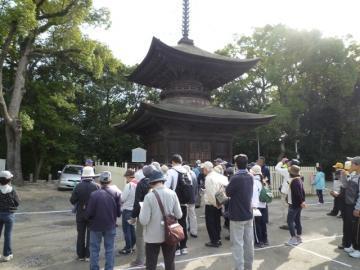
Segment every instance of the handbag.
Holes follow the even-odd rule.
[[[229,199],[230,198],[226,196],[225,190],[223,186],[221,186],[220,190],[215,193],[215,197],[217,206],[219,207],[226,203]]]
[[[171,215],[166,215],[164,209],[163,205],[159,196],[159,195],[156,190],[153,190],[154,194],[156,198],[161,211],[163,216],[164,224],[165,240],[164,242],[168,245],[173,246],[177,245],[180,241],[184,240],[185,238],[183,227],[179,224],[175,216]]]
[[[273,198],[274,197],[272,192],[271,189],[268,188],[268,186],[263,186],[260,192],[259,198],[260,202],[269,203],[271,203]]]

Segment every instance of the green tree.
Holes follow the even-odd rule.
[[[338,158],[344,158],[348,149],[349,138],[355,134],[352,122],[354,118],[347,115],[348,109],[355,94],[355,86],[359,76],[359,45],[351,39],[345,42],[337,38],[324,38],[319,31],[300,31],[288,28],[282,25],[268,26],[257,28],[252,35],[242,37],[234,44],[229,45],[219,52],[232,56],[252,58],[257,56],[261,59],[259,64],[241,80],[236,81],[219,90],[217,97],[219,104],[234,109],[278,115],[276,119],[268,125],[258,128],[256,132],[260,139],[263,154],[274,158],[279,156],[279,137],[284,131],[288,135],[285,142],[287,146],[287,154],[294,156],[294,145],[296,141],[300,141],[300,153],[303,160],[307,162],[323,161],[329,163]],[[246,148],[246,141],[255,136],[250,134],[244,141],[236,144]],[[354,110],[357,106],[351,105]]]
[[[7,167],[14,172],[16,182],[21,184],[23,180],[21,162],[21,143],[23,122],[30,117],[21,112],[21,106],[24,96],[28,90],[25,83],[29,67],[35,62],[41,66],[50,57],[73,57],[73,62],[90,70],[96,75],[102,74],[102,60],[95,50],[97,43],[89,40],[81,34],[80,26],[85,23],[92,25],[108,23],[108,12],[104,10],[93,10],[91,0],[56,0],[52,1],[42,0],[13,0],[13,1],[1,1],[0,15],[0,110],[5,122],[7,149]]]

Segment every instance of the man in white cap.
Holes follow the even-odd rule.
[[[12,230],[15,219],[14,212],[16,211],[20,201],[14,187],[10,185],[10,183],[13,177],[12,173],[8,171],[0,171],[0,237],[1,235],[2,229],[4,226],[4,238],[3,261],[5,262],[10,261],[13,257],[13,253],[11,243]]]
[[[94,172],[93,167],[89,166],[85,166],[83,169],[81,179],[82,177],[82,181],[75,187],[71,196],[70,201],[73,205],[76,205],[76,213],[77,233],[78,231],[77,240],[77,246],[76,250],[77,252],[78,260],[83,261],[88,261],[90,256],[89,244],[90,242],[89,221],[85,215],[89,198],[91,193],[100,187],[92,180],[95,176]]]
[[[221,232],[221,208],[223,207],[218,205],[216,200],[215,195],[220,189],[228,184],[228,181],[226,177],[214,171],[213,164],[209,161],[205,161],[201,166],[203,170],[204,175],[206,175],[205,182],[205,192],[204,196],[205,204],[205,218],[206,226],[210,240],[210,242],[204,244],[209,247],[218,247],[222,245],[220,236]]]

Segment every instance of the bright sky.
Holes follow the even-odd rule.
[[[324,35],[343,37],[348,34],[353,35],[355,39],[360,40],[359,14],[360,8],[360,0],[190,0],[190,38],[194,40],[196,46],[212,52],[223,47],[228,43],[234,41],[235,36],[240,34],[251,34],[255,27],[261,27],[267,24],[276,24],[281,23],[296,29],[319,29]],[[112,24],[111,28],[105,31],[97,29],[88,31],[90,37],[107,44],[117,58],[127,65],[133,65],[142,61],[148,51],[153,35],[169,45],[175,45],[181,37],[182,0],[93,0],[95,7],[106,7],[110,9]]]

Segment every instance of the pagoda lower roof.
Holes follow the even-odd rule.
[[[181,43],[176,46],[169,46],[154,37],[151,44],[149,51],[144,59],[128,78],[130,81],[147,86],[162,89],[166,89],[171,82],[183,79],[195,79],[202,83],[205,90],[210,90],[215,89],[233,80],[249,70],[260,60],[258,59],[244,59],[232,58],[211,53],[203,50],[193,45],[185,43]]]
[[[162,120],[170,120],[183,121],[189,123],[199,123],[212,125],[229,126],[241,128],[243,126],[250,126],[255,127],[269,123],[275,116],[273,115],[266,115],[242,112],[233,110],[229,110],[209,105],[210,106],[198,106],[181,104],[167,103],[154,104],[146,103],[142,103],[139,109],[127,122],[115,125],[119,129],[126,132],[140,133],[149,126],[153,126],[155,121],[159,127]]]

